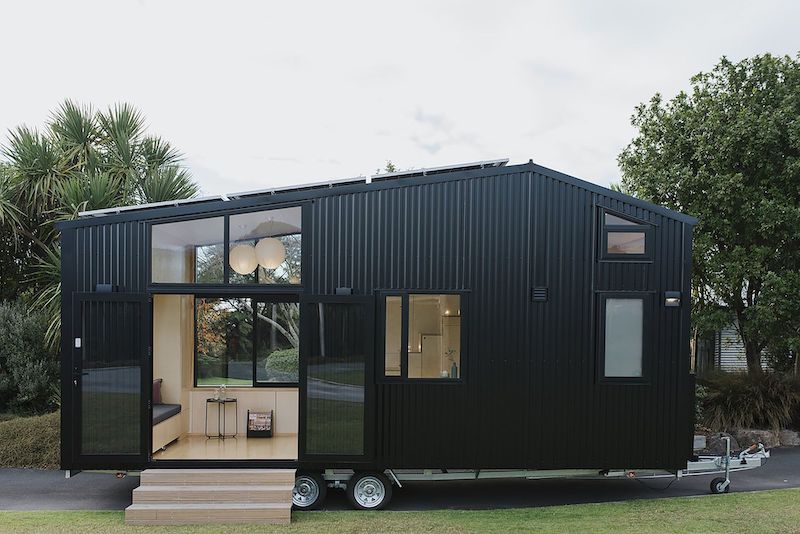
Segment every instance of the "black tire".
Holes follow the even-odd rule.
[[[710,490],[712,494],[716,494],[727,493],[730,491],[730,483],[722,489],[726,479],[723,477],[717,477],[712,480],[710,484]]]
[[[298,510],[315,510],[320,508],[323,504],[325,500],[327,492],[327,484],[321,474],[310,472],[297,472],[295,480],[295,485],[292,491],[292,497],[293,509]]]
[[[360,510],[379,510],[385,508],[391,500],[392,496],[392,486],[390,481],[383,473],[373,472],[356,472],[350,480],[347,485],[346,491],[348,499],[353,507]]]

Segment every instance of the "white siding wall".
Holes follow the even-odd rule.
[[[747,366],[745,348],[743,343],[733,323],[717,332],[715,362],[718,369],[725,371],[747,371]],[[763,369],[767,369],[768,367],[762,353],[762,360],[761,364]]]

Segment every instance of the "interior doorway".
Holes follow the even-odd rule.
[[[154,461],[167,460],[297,460],[298,426],[299,304],[293,295],[267,296],[234,296],[187,294],[158,294],[153,296],[153,386],[152,457]]]

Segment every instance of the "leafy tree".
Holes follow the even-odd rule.
[[[387,160],[383,168],[377,168],[375,174],[388,173],[393,173],[399,170],[395,164],[391,160]]]
[[[639,132],[619,156],[624,188],[641,197],[682,211],[699,218],[694,240],[693,275],[694,318],[704,329],[734,317],[745,346],[749,373],[760,374],[762,351],[772,346],[797,349],[800,339],[800,115],[800,59],[765,54],[736,63],[724,58],[709,72],[691,77],[692,90],[665,102],[660,94],[636,108],[631,122]]]
[[[129,104],[118,104],[104,111],[96,111],[68,100],[59,106],[41,131],[22,125],[10,131],[1,152],[4,159],[0,175],[0,247],[6,246],[9,239],[20,253],[16,256],[21,263],[12,275],[24,277],[21,285],[35,288],[38,307],[46,308],[51,319],[48,335],[49,342],[55,343],[60,325],[60,254],[54,221],[75,219],[81,211],[191,197],[198,193],[198,187],[181,163],[182,155],[162,138],[147,134],[143,114]]]

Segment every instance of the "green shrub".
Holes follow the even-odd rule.
[[[19,417],[4,421],[0,421],[0,467],[17,467],[51,469],[59,468],[60,448],[60,412],[54,412],[45,415],[28,417]]]
[[[785,428],[791,423],[793,414],[800,404],[800,384],[797,380],[775,373],[764,373],[753,375],[746,373],[720,373],[706,378],[704,382],[708,392],[702,406],[702,415],[706,425],[716,431],[730,431],[736,428],[766,428],[776,430]]]
[[[58,367],[57,350],[49,347],[46,342],[48,320],[44,313],[29,309],[21,302],[0,302],[0,409],[7,407],[17,411],[30,411],[39,412],[51,409],[52,385],[58,383],[59,372]]]
[[[698,383],[695,386],[695,426],[704,425],[704,406],[708,393],[708,388]]]
[[[287,349],[277,350],[271,353],[267,358],[265,366],[268,371],[277,371],[285,373],[292,373],[296,376],[299,370],[299,357],[297,348],[289,348]]]

